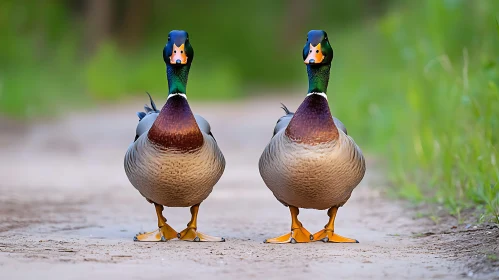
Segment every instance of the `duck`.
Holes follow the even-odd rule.
[[[124,165],[125,172],[130,182],[147,201],[155,206],[158,223],[158,229],[150,232],[140,232],[134,237],[134,241],[145,242],[153,242],[166,241],[176,238],[185,241],[205,241],[222,242],[226,240],[222,237],[214,237],[197,231],[197,218],[200,205],[210,194],[224,172],[225,166],[225,159],[211,131],[210,125],[205,118],[192,112],[187,100],[186,89],[189,71],[194,57],[194,52],[188,33],[182,30],[174,30],[169,33],[167,42],[163,50],[163,59],[166,65],[166,69],[169,91],[166,103],[159,111],[149,93],[150,106],[144,106],[145,112],[138,112],[139,121],[137,126],[134,142],[130,144],[125,154]],[[169,207],[190,207],[191,218],[184,230],[178,232],[171,227],[163,215],[164,206]]]
[[[263,152],[259,160],[259,172],[265,184],[272,192],[279,202],[289,208],[291,216],[291,231],[281,236],[267,239],[265,243],[303,243],[317,241],[340,243],[359,243],[356,239],[344,237],[335,232],[334,224],[337,212],[349,199],[354,189],[362,180],[365,174],[366,168],[365,160],[361,150],[347,131],[345,125],[338,119],[332,116],[328,101],[327,89],[329,80],[333,51],[326,32],[322,30],[311,30],[307,35],[306,43],[303,49],[303,60],[306,65],[309,83],[308,91],[306,96],[295,112],[291,112],[287,107],[283,105],[285,115],[278,119],[274,129],[273,135]],[[308,209],[327,210],[329,220],[323,229],[313,234],[306,229],[298,218],[300,208]]]

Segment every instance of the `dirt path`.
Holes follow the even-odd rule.
[[[132,140],[137,119],[134,113],[141,108],[139,104],[100,109],[82,114],[71,114],[62,120],[38,125],[10,134],[3,131],[0,140],[0,249],[0,273],[2,279],[192,279],[301,279],[305,277],[322,279],[460,279],[462,266],[450,255],[437,246],[411,236],[422,231],[421,222],[413,221],[412,215],[394,203],[381,198],[375,186],[384,181],[374,171],[375,163],[368,161],[368,173],[362,184],[355,190],[350,201],[339,212],[336,226],[338,233],[358,239],[360,244],[329,244],[321,243],[273,245],[261,243],[265,238],[287,233],[290,222],[288,210],[276,201],[259,176],[257,165],[258,159],[271,134],[276,120],[281,115],[278,100],[264,101],[260,99],[235,104],[211,105],[192,104],[193,109],[210,120],[216,138],[226,157],[227,165],[225,173],[209,198],[200,206],[199,231],[226,237],[226,243],[195,243],[176,241],[161,243],[137,243],[132,241],[135,232],[153,230],[156,224],[154,209],[127,181],[122,164],[124,152]],[[327,221],[326,211],[303,210],[300,216],[305,226],[313,232],[322,228]],[[189,209],[165,208],[165,215],[174,228],[181,231],[189,219]],[[291,108],[297,108],[300,98],[286,103]]]

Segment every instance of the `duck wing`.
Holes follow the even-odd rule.
[[[134,141],[134,142],[143,134],[149,131],[160,112],[157,108],[151,96],[147,91],[146,93],[148,94],[150,102],[150,107],[146,104],[144,107],[144,112],[137,112],[137,116],[139,117],[139,122],[136,128],[136,135]]]
[[[211,127],[207,120],[203,117],[201,115],[195,114],[194,113],[194,117],[201,131],[202,132],[211,136],[215,141],[216,143],[216,140],[211,131]]]
[[[285,115],[279,118],[276,124],[273,132],[273,136],[274,136],[280,131],[286,128],[294,115],[294,112],[289,111],[289,110],[285,105],[281,103],[282,107],[281,108],[285,111]]]
[[[341,130],[347,135],[348,135],[347,130],[344,124],[337,118],[333,116],[333,120],[337,128]]]

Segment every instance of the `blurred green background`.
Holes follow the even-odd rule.
[[[329,89],[330,101],[334,114],[347,124],[349,131],[365,150],[378,154],[386,163],[394,193],[415,202],[430,201],[444,206],[459,220],[464,209],[478,209],[480,221],[493,220],[499,223],[499,170],[496,163],[499,126],[499,24],[496,17],[499,10],[499,1],[435,0],[407,1],[374,0],[336,1],[327,0],[249,1],[70,0],[31,1],[27,0],[1,0],[0,8],[0,113],[10,118],[35,119],[41,116],[58,114],[65,106],[71,109],[143,95],[146,90],[157,96],[166,96],[167,86],[161,52],[170,29],[188,30],[196,55],[189,79],[188,92],[191,98],[209,100],[226,100],[252,95],[265,95],[269,92],[306,92],[307,80],[300,53],[309,29],[323,29],[327,31],[335,52]]]

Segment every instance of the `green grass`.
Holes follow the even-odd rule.
[[[487,215],[489,220],[499,221],[499,170],[497,165],[499,128],[499,25],[492,11],[499,11],[499,3],[492,1],[475,2],[463,1],[437,1],[427,0],[402,6],[390,12],[378,21],[353,35],[348,35],[338,40],[331,87],[331,101],[334,112],[349,125],[349,130],[361,145],[372,149],[388,159],[390,167],[390,178],[394,183],[393,191],[402,197],[417,202],[427,201],[442,204],[460,221],[462,209],[479,206]]]

